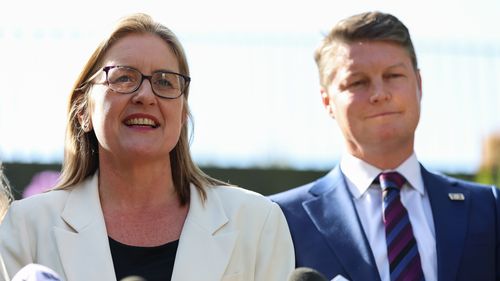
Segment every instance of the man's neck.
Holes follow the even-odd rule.
[[[347,152],[355,157],[360,159],[373,166],[382,170],[390,170],[395,169],[403,163],[407,159],[413,154],[413,145],[409,146],[394,148],[379,148],[375,149],[371,148],[352,148],[348,146]]]

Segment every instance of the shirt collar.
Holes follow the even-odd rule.
[[[373,181],[381,172],[396,171],[403,175],[411,187],[418,191],[423,196],[425,192],[421,172],[420,165],[414,152],[413,154],[394,170],[382,170],[346,152],[341,159],[340,168],[342,172],[350,183],[355,187],[350,189],[355,198],[361,197],[368,189],[371,185]]]

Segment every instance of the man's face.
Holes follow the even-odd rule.
[[[323,102],[330,115],[336,119],[347,143],[347,147],[350,153],[363,159],[362,154],[369,150],[391,147],[413,151],[414,134],[419,120],[421,93],[421,80],[419,72],[414,69],[410,57],[405,49],[393,43],[381,41],[362,41],[349,44],[341,44],[337,46],[335,54],[330,60],[332,72],[330,76],[326,87],[321,90]]]

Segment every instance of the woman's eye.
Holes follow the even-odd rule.
[[[135,77],[131,75],[119,75],[121,76],[110,77],[110,83],[128,83],[135,82]]]
[[[169,80],[165,79],[159,79],[157,82],[158,85],[162,87],[172,87],[172,84]]]
[[[118,77],[113,81],[117,82],[129,82],[133,80],[131,76],[125,75],[121,75],[123,76]]]

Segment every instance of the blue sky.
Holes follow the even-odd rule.
[[[352,14],[370,10],[378,10],[393,13],[409,27],[413,37],[422,73],[424,93],[422,117],[416,136],[416,151],[419,159],[427,165],[442,171],[475,171],[481,162],[481,146],[485,137],[500,129],[500,116],[497,112],[500,105],[500,34],[497,30],[499,23],[500,2],[491,0],[469,1],[263,1],[188,1],[171,2],[163,1],[87,1],[79,3],[47,1],[12,1],[0,4],[0,84],[0,160],[28,162],[59,162],[62,158],[67,93],[86,60],[102,37],[121,16],[135,12],[146,12],[172,29],[180,38],[186,50],[193,77],[190,100],[195,123],[192,150],[195,158],[200,164],[239,167],[255,166],[266,167],[271,165],[296,168],[325,169],[334,167],[343,151],[342,139],[334,120],[330,119],[321,104],[317,73],[311,54],[323,36],[337,21]],[[28,80],[25,73],[33,74]]]

